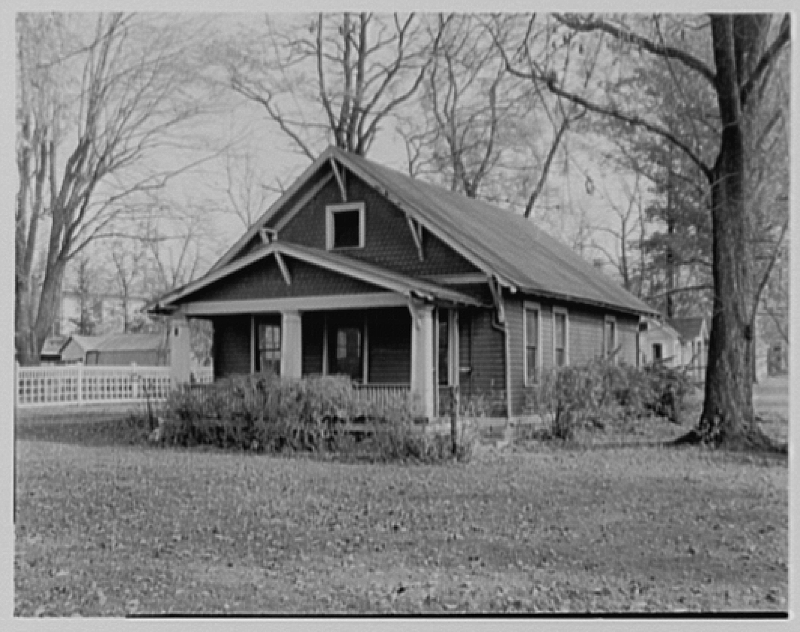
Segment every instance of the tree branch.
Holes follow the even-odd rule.
[[[653,54],[666,59],[675,59],[687,67],[697,72],[712,84],[716,81],[716,74],[709,66],[696,57],[681,49],[669,46],[664,43],[660,44],[654,42],[629,30],[621,28],[602,19],[581,21],[555,13],[554,18],[564,25],[576,31],[587,32],[600,31],[608,34],[621,41],[632,43]]]

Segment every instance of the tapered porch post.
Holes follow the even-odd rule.
[[[434,355],[433,344],[434,337],[433,316],[433,306],[427,305],[411,304],[410,308],[412,317],[411,348],[411,392],[421,403],[423,409],[419,412],[428,419],[434,418],[434,401],[435,390],[433,366]]]
[[[188,320],[183,316],[175,316],[170,319],[168,338],[169,339],[170,359],[170,370],[171,380],[173,388],[183,384],[189,383],[191,378],[191,353],[190,334]]]
[[[282,341],[280,375],[285,377],[298,378],[302,377],[302,336],[301,317],[299,311],[286,311],[282,313]]]

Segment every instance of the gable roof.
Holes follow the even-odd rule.
[[[45,339],[40,356],[59,356],[70,340],[68,336],[52,336]]]
[[[672,319],[669,321],[671,325],[678,333],[683,340],[693,340],[700,336],[703,330],[703,326],[705,321],[704,317],[692,317],[690,318],[684,318]]]
[[[222,267],[210,271],[205,276],[162,297],[147,309],[155,311],[167,311],[177,303],[185,301],[190,295],[268,256],[286,256],[328,269],[339,273],[410,297],[435,298],[458,304],[478,306],[481,302],[470,296],[432,282],[406,276],[379,266],[326,251],[286,242],[272,242],[245,256],[235,260]]]
[[[500,284],[515,290],[643,314],[658,313],[584,260],[571,249],[536,227],[534,223],[520,215],[416,179],[332,146],[322,153],[293,184],[212,268],[212,272],[220,269],[234,260],[261,228],[270,227],[270,222],[291,202],[309,181],[330,169],[331,160],[350,171],[371,186],[489,276],[495,277]]]
[[[157,351],[166,347],[166,342],[165,335],[161,333],[147,334],[130,334],[120,333],[100,337],[92,350],[100,352],[139,351]]]

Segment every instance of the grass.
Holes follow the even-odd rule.
[[[470,464],[435,466],[351,464],[206,450],[178,450],[142,446],[140,428],[117,424],[25,424],[17,428],[15,587],[16,616],[117,616],[135,613],[160,614],[289,613],[296,614],[569,612],[788,611],[788,471],[786,458],[712,452],[698,448],[618,447],[564,448],[533,442],[507,449],[480,452]]]

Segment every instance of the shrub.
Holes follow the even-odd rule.
[[[528,390],[526,395],[528,411],[541,416],[549,423],[547,436],[563,440],[572,440],[579,429],[595,427],[604,429],[608,423],[631,423],[643,416],[652,413],[678,421],[683,400],[689,391],[690,382],[682,371],[665,367],[650,367],[640,368],[622,364],[618,365],[607,359],[596,359],[583,366],[561,368],[544,373],[538,384]]]
[[[188,388],[171,393],[164,408],[161,440],[172,445],[191,445],[204,444],[263,452],[306,451],[349,454],[381,460],[413,459],[428,462],[450,458],[450,443],[427,437],[415,423],[411,406],[400,400],[381,407],[364,402],[347,377],[313,377],[302,379],[284,379],[262,376],[242,376],[218,382],[211,388]],[[463,460],[471,448],[464,447],[459,451]]]
[[[655,364],[647,367],[643,370],[647,374],[651,387],[651,398],[645,404],[645,408],[657,415],[667,417],[676,424],[680,422],[685,398],[692,389],[692,382],[684,370],[667,367],[660,364]]]

